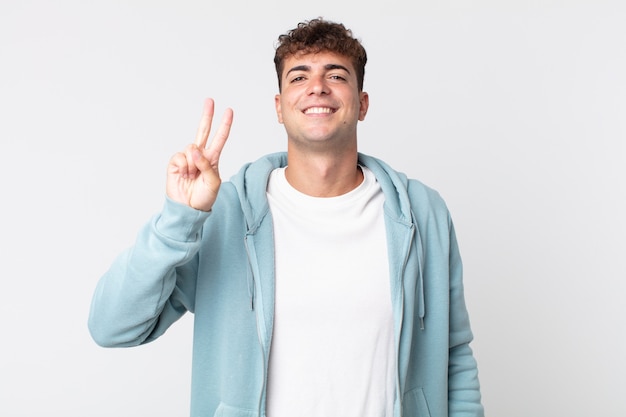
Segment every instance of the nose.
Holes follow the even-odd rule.
[[[327,83],[325,77],[321,76],[310,77],[308,92],[309,95],[318,95],[329,94],[330,90]]]

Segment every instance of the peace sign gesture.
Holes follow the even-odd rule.
[[[210,211],[216,199],[221,183],[219,172],[219,157],[229,135],[233,117],[233,109],[227,109],[224,113],[221,123],[211,143],[207,146],[208,139],[211,129],[214,112],[214,101],[208,97],[204,103],[202,115],[195,142],[187,146],[184,152],[180,152],[173,155],[169,162],[167,171],[166,194],[173,200],[199,210]]]

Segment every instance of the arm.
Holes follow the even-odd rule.
[[[469,345],[473,338],[464,297],[462,270],[462,264],[453,224],[450,219],[450,341],[448,377],[448,389],[449,413],[450,417],[484,417],[484,411],[481,402],[480,385],[479,385],[477,365],[471,349]]]
[[[214,105],[212,99],[206,99],[204,108],[195,143],[188,146],[185,152],[175,154],[168,165],[166,188],[167,198],[163,211],[141,230],[134,246],[121,254],[99,281],[93,297],[89,318],[89,329],[95,341],[102,346],[132,346],[151,341],[160,335],[188,310],[193,312],[197,269],[197,254],[200,246],[202,226],[209,215],[221,183],[218,168],[219,157],[229,133],[232,120],[232,110],[228,109],[210,146],[206,146],[212,121]]]
[[[179,204],[168,199],[165,203],[162,213],[151,220],[140,232],[133,247],[120,254],[99,281],[93,296],[89,318],[89,329],[94,340],[101,346],[112,347],[134,346],[151,341],[162,334],[166,328],[183,315],[187,310],[193,311],[194,307],[196,270],[197,264],[196,255],[199,249],[202,224],[209,214]]]

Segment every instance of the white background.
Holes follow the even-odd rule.
[[[378,156],[440,191],[453,213],[465,266],[466,297],[472,320],[485,407],[490,417],[625,416],[626,320],[625,294],[626,222],[626,4],[620,0],[397,1],[371,2],[360,0],[304,2],[280,0],[261,2],[159,1],[132,0],[90,1],[1,0],[0,7],[0,185],[1,194],[0,416],[188,416],[192,316],[187,315],[156,343],[132,349],[102,349],[91,341],[86,325],[91,295],[98,279],[118,253],[132,243],[139,227],[160,209],[164,195],[165,167],[170,156],[193,140],[204,96],[214,97],[219,115],[227,105],[235,109],[235,124],[223,155],[222,174],[227,179],[245,162],[286,147],[284,134],[274,115],[273,98],[277,88],[272,59],[275,38],[301,21],[320,16],[344,22],[363,42],[369,54],[365,85],[372,101],[368,117],[359,127],[361,151]]]

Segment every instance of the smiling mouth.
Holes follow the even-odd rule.
[[[304,114],[331,114],[335,112],[337,110],[327,107],[311,107],[304,110]]]

